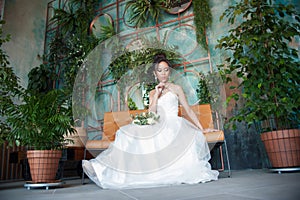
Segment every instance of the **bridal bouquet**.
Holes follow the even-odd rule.
[[[150,125],[155,124],[158,120],[160,116],[153,112],[143,112],[143,113],[132,115],[134,114],[131,114],[131,118],[133,119],[132,123],[134,124],[143,125]]]

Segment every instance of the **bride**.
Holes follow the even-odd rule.
[[[130,124],[122,127],[117,131],[115,141],[110,145],[108,149],[99,154],[96,158],[89,160],[83,160],[82,165],[84,171],[87,176],[101,188],[109,188],[113,189],[126,188],[136,188],[155,187],[164,185],[187,184],[194,184],[218,179],[218,171],[212,170],[209,163],[210,155],[209,147],[203,134],[203,129],[197,117],[188,104],[182,88],[178,85],[168,82],[171,70],[171,65],[163,54],[157,54],[154,59],[153,65],[155,77],[159,82],[149,94],[150,102],[149,107],[149,111],[157,113],[160,117],[156,123],[151,125],[144,125]],[[179,102],[186,111],[193,123],[191,123],[182,117],[178,117],[178,108]]]

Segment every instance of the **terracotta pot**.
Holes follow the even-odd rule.
[[[50,183],[55,182],[56,175],[59,164],[59,161],[62,155],[62,151],[60,150],[31,150],[27,151],[27,156],[29,164],[32,181],[34,183]]]
[[[269,159],[273,168],[299,167],[300,165],[300,129],[289,129],[287,130],[282,130],[267,132],[261,134],[261,138],[263,142]]]

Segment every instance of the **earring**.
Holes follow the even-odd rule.
[[[155,82],[157,82],[157,77],[155,75]]]

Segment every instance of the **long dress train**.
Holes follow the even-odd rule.
[[[219,172],[211,169],[209,162],[210,156],[210,151],[203,133],[187,120],[178,116],[178,98],[173,92],[168,92],[158,99],[157,112],[160,116],[159,121],[153,125],[142,125],[130,124],[122,127],[117,131],[115,141],[110,145],[108,149],[99,154],[96,158],[89,160],[83,160],[82,165],[84,171],[92,181],[102,188],[137,188],[154,187],[163,185],[186,184],[192,184],[214,180],[218,179]]]

